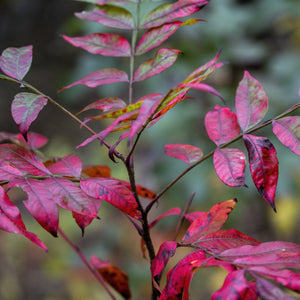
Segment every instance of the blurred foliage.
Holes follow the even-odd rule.
[[[300,78],[300,13],[299,0],[226,0],[220,1],[213,0],[196,16],[207,21],[181,28],[164,46],[180,49],[182,53],[174,67],[142,83],[135,85],[136,98],[144,94],[156,92],[165,93],[189,74],[192,70],[210,60],[222,46],[221,59],[229,63],[216,72],[209,81],[225,98],[228,106],[234,109],[235,90],[246,69],[261,82],[269,98],[269,119],[299,101],[298,93]],[[57,89],[99,68],[116,66],[127,71],[128,59],[101,57],[89,54],[66,43],[59,35],[64,34],[75,36],[103,30],[98,24],[76,19],[72,13],[86,9],[86,4],[71,0],[34,1],[30,0],[1,0],[0,5],[0,50],[12,46],[34,45],[33,67],[25,79],[75,112],[89,103],[106,96],[118,96],[126,99],[128,92],[125,84],[106,85],[97,89],[77,87],[57,95]],[[211,161],[207,161],[191,172],[171,189],[161,200],[153,217],[173,206],[184,207],[191,194],[197,192],[191,210],[207,210],[215,203],[235,197],[239,200],[225,227],[233,227],[262,241],[280,239],[299,243],[300,209],[300,183],[299,158],[277,142],[269,128],[257,134],[270,136],[277,150],[280,164],[278,192],[276,200],[278,213],[275,215],[269,206],[261,198],[251,182],[250,173],[246,174],[248,189],[227,187],[217,179]],[[53,300],[106,299],[106,295],[62,238],[55,239],[41,229],[28,213],[25,222],[30,230],[36,232],[49,248],[49,253],[45,253],[18,236],[1,232],[0,262],[2,266],[0,273],[0,298],[4,300]],[[215,147],[206,135],[203,123],[204,114],[220,101],[213,96],[196,91],[188,95],[194,98],[180,104],[155,126],[148,130],[141,141],[136,158],[137,182],[158,191],[168,183],[185,167],[184,163],[164,155],[164,145],[170,143],[189,143],[202,148],[206,153]],[[148,263],[143,257],[135,230],[121,213],[103,203],[99,214],[102,220],[92,222],[83,239],[69,212],[60,211],[62,228],[87,256],[94,254],[115,264],[129,274],[130,283],[135,299],[148,298],[149,288]],[[49,137],[50,142],[45,151],[50,155],[61,156],[75,151],[75,147],[89,135],[49,104],[44,110],[40,118],[33,125],[33,129]],[[192,285],[194,299],[207,299],[212,291],[220,287],[225,273],[216,269],[199,271]],[[110,162],[106,156],[106,150],[94,143],[88,147],[75,152],[88,164],[108,164],[112,169],[112,176],[126,179],[123,168]],[[0,89],[1,130],[16,132],[17,128],[8,113],[11,99],[18,89],[10,84],[1,82]],[[178,218],[173,216],[165,219],[152,230],[156,249],[160,243],[173,237]],[[24,194],[16,190],[15,197],[21,208]],[[106,123],[92,123],[95,129],[104,127]],[[171,260],[170,268],[176,261],[176,257]],[[235,147],[243,147],[239,141]]]

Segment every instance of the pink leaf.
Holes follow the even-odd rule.
[[[103,25],[123,29],[127,29],[131,30],[134,29],[134,20],[132,14],[124,8],[117,6],[104,4],[106,5],[97,6],[97,7],[91,11],[84,11],[79,13],[75,13],[76,17],[82,19],[91,21],[99,23]]]
[[[199,148],[195,146],[182,144],[175,144],[173,145],[167,145],[165,146],[165,150],[166,154],[170,156],[181,160],[189,164],[190,165],[200,160],[203,156],[203,151]]]
[[[198,241],[201,236],[207,235],[220,229],[226,221],[230,213],[233,209],[237,201],[236,199],[232,199],[219,203],[215,204],[208,212],[202,215],[198,218],[190,225],[185,234],[182,241],[188,243],[192,243]]]
[[[185,218],[191,223],[197,219],[201,217],[207,213],[205,212],[199,211],[196,211],[189,213],[185,215]]]
[[[181,213],[181,209],[178,207],[174,207],[170,209],[164,213],[160,215],[156,218],[149,224],[149,228],[151,228],[155,225],[162,219],[167,216],[174,215],[180,215]]]
[[[2,161],[0,158],[0,180],[5,181],[10,180],[16,177],[22,177],[24,174],[16,168],[15,167],[11,165],[12,164],[6,161]]]
[[[24,201],[24,205],[30,213],[38,222],[42,227],[54,236],[57,237],[58,221],[58,209],[52,195],[49,191],[45,182],[30,178],[17,178],[9,182],[8,188],[15,187],[20,187],[26,192],[28,196],[28,200]]]
[[[96,54],[100,54],[106,56],[112,56],[127,57],[131,55],[131,47],[127,39],[122,36],[118,34],[112,33],[94,33],[83,37],[70,37],[63,35],[63,38],[74,46],[76,47],[80,47],[91,53]]]
[[[158,50],[155,57],[156,58],[150,59],[141,64],[135,72],[134,76],[134,80],[137,81],[141,81],[160,73],[171,66],[176,60],[179,52],[181,51],[174,49],[172,49],[163,48]]]
[[[176,32],[183,22],[181,21],[174,21],[176,22],[168,23],[164,24],[158,27],[153,28],[148,30],[141,38],[137,45],[136,50],[136,55],[140,55],[143,54],[160,45],[172,35]]]
[[[210,139],[218,146],[219,146],[230,141],[238,136],[240,132],[240,128],[238,124],[236,114],[227,107],[223,107],[216,105],[213,110],[208,112],[205,117],[205,124],[206,130]]]
[[[138,206],[133,195],[129,189],[123,185],[117,180],[105,178],[99,178],[90,178],[85,180],[81,180],[80,184],[81,188],[85,193],[94,198],[103,200],[108,202],[130,216],[137,219],[141,217],[140,213],[138,210]]]
[[[109,68],[101,70],[92,73],[73,83],[61,89],[62,90],[68,89],[76,85],[85,85],[85,86],[93,88],[102,85],[118,82],[128,82],[128,75],[124,72],[117,69],[112,68]]]
[[[4,142],[8,140],[13,143],[21,144],[25,146],[29,146],[30,149],[37,149],[47,144],[48,140],[46,137],[37,133],[32,132],[28,132],[27,137],[27,141],[25,140],[23,135],[21,133],[15,134],[13,134],[5,132],[0,132],[0,142]]]
[[[142,28],[148,28],[157,27],[163,24],[171,21],[177,18],[184,17],[188,16],[198,11],[205,5],[209,2],[208,1],[202,0],[180,0],[176,2],[168,4],[163,4],[159,6],[147,14],[143,19],[141,24]]]
[[[12,115],[17,125],[19,125],[20,132],[25,135],[26,135],[31,124],[37,117],[39,113],[47,103],[47,99],[39,95],[31,93],[27,93],[23,92],[25,93],[20,93],[15,96],[11,106]]]
[[[69,155],[64,156],[66,157],[60,159],[55,163],[49,166],[48,168],[52,173],[61,175],[66,176],[81,177],[82,165],[81,159],[77,156],[72,154]]]
[[[181,300],[184,295],[188,293],[189,286],[193,275],[195,272],[206,258],[205,253],[201,250],[193,252],[188,255],[181,260],[177,265],[168,272],[167,277],[167,283],[161,294],[159,300],[170,300],[168,299],[177,300]]]
[[[262,197],[270,204],[272,208],[276,211],[274,200],[277,185],[278,175],[278,161],[275,148],[272,144],[267,138],[246,134],[243,138],[248,151],[250,168],[251,173],[253,181]]]
[[[22,235],[40,247],[44,250],[47,250],[47,247],[40,241],[36,235],[26,230],[26,228],[22,220],[20,212],[18,208],[12,203],[2,187],[0,185],[0,229],[5,231]]]
[[[152,262],[151,267],[152,278],[154,278],[159,281],[161,277],[163,271],[169,260],[172,256],[174,256],[177,246],[177,242],[173,241],[167,241],[161,244],[158,252]]]
[[[36,176],[51,176],[51,173],[38,158],[38,157],[33,154],[25,148],[17,145],[11,144],[2,144],[0,147],[0,162],[5,161],[9,163],[13,162],[14,167],[16,167],[19,171],[30,174]]]
[[[199,246],[203,249],[207,249],[217,254],[228,249],[239,247],[245,245],[257,245],[260,243],[251,237],[240,232],[234,229],[226,229],[222,230],[217,231],[202,237],[194,244]]]
[[[259,82],[246,71],[245,71],[243,79],[241,80],[237,89],[235,101],[236,111],[238,120],[241,127],[244,132],[259,123],[264,117],[267,112],[268,108],[268,99],[265,93],[263,88]]]
[[[295,153],[295,154],[300,155],[300,117],[298,116],[290,116],[277,120],[273,120],[272,124],[273,126],[273,131],[281,143]]]
[[[25,76],[29,70],[32,62],[32,51],[33,47],[31,45],[27,46],[18,48],[8,48],[3,51],[1,56],[0,57],[0,67],[5,74],[11,77],[21,81]]]
[[[245,186],[245,161],[246,157],[244,153],[238,149],[230,148],[218,149],[218,148],[214,151],[213,160],[215,170],[218,176],[222,182],[229,186]]]

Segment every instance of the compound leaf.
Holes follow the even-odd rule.
[[[203,157],[203,150],[195,146],[186,144],[174,144],[172,145],[166,145],[165,148],[165,153],[170,156],[181,160],[189,164],[190,165],[199,160]]]

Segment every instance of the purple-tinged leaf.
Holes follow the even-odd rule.
[[[160,45],[171,36],[176,32],[183,22],[181,21],[174,21],[176,22],[168,23],[164,24],[158,27],[153,28],[148,30],[141,38],[137,45],[135,55],[139,55],[143,54]]]
[[[205,212],[199,211],[196,211],[189,213],[185,215],[185,219],[186,219],[191,223],[193,222],[197,219],[201,217],[207,213]]]
[[[199,246],[203,249],[206,249],[216,254],[217,254],[228,249],[239,247],[245,245],[258,245],[260,242],[251,237],[240,232],[234,229],[226,229],[222,230],[217,231],[202,237],[194,244]]]
[[[26,230],[26,228],[24,224],[19,210],[10,200],[4,189],[0,185],[0,229],[5,231],[22,235],[40,247],[44,250],[47,250],[47,247],[40,241],[36,235]]]
[[[298,155],[300,155],[300,117],[298,116],[290,116],[277,120],[273,120],[272,124],[273,126],[273,131],[274,133],[282,144],[288,148],[293,152]]]
[[[181,160],[189,164],[190,165],[197,161],[199,161],[203,156],[203,150],[195,146],[186,144],[174,144],[172,145],[166,145],[165,148],[165,153],[170,156]]]
[[[63,38],[71,44],[76,47],[80,47],[91,53],[96,54],[100,54],[106,56],[129,57],[131,54],[131,47],[127,39],[122,36],[118,34],[112,33],[93,33],[83,37],[70,37],[63,35]]]
[[[128,82],[128,74],[120,70],[113,68],[106,68],[108,69],[103,69],[92,73],[73,83],[67,86],[62,88],[61,91],[72,87],[78,85],[85,85],[85,86],[93,88],[102,85],[109,84],[117,82]]]
[[[178,207],[174,207],[170,209],[164,213],[160,215],[156,218],[149,224],[149,228],[151,228],[155,225],[162,219],[167,216],[176,215],[177,215],[177,216],[181,214],[181,209]]]
[[[241,127],[244,132],[257,124],[262,120],[267,112],[268,108],[268,99],[262,86],[259,81],[250,75],[249,72],[245,71],[243,79],[240,82],[236,92],[235,102],[237,118],[239,123]]]
[[[169,260],[172,256],[174,256],[177,246],[177,242],[173,241],[167,241],[161,244],[158,252],[153,260],[151,264],[151,268],[152,278],[153,278],[159,281],[161,277],[163,271]]]
[[[256,298],[249,298],[248,293],[255,294],[254,291],[254,287],[252,286],[253,291],[251,291],[251,287],[245,278],[245,271],[243,270],[235,270],[237,271],[233,271],[228,274],[221,289],[214,293],[212,297],[212,300],[224,299],[236,300],[245,299],[251,300],[249,299],[258,299]],[[250,292],[249,290],[250,287]]]
[[[288,288],[299,293],[300,293],[300,274],[290,270],[285,269],[283,270],[275,270],[270,268],[264,267],[251,267],[248,271],[254,272],[265,277],[267,277]]]
[[[100,110],[104,112],[111,110],[114,110],[121,109],[125,107],[126,107],[126,103],[121,99],[116,97],[107,97],[109,98],[104,98],[96,101],[88,105],[81,110],[77,115],[85,111],[91,110],[92,109],[96,109]]]
[[[220,179],[224,183],[229,186],[245,186],[245,163],[246,157],[244,153],[238,149],[232,148],[217,149],[214,152],[213,159],[213,163],[217,174]]]
[[[219,146],[230,141],[238,136],[240,132],[240,128],[237,121],[237,118],[234,112],[227,107],[223,107],[216,105],[213,110],[208,112],[205,117],[205,125],[207,133],[210,139],[218,146]]]
[[[47,99],[37,94],[29,93],[23,92],[25,93],[20,93],[15,96],[12,102],[11,107],[12,115],[14,120],[19,127],[21,133],[26,135],[31,124],[37,117],[40,112],[47,103]]]
[[[166,285],[161,294],[159,300],[168,300],[170,299],[175,300],[179,300],[183,299],[184,295],[187,295],[189,287],[192,277],[195,272],[206,258],[205,254],[202,250],[198,250],[189,254],[182,259],[179,263],[168,272],[167,277],[167,281]]]
[[[132,14],[127,10],[121,7],[112,5],[105,5],[98,6],[91,11],[84,11],[79,13],[75,13],[76,17],[82,19],[91,21],[99,23],[106,26],[123,29],[127,29],[131,30],[135,28],[134,21]]]
[[[48,168],[52,173],[61,175],[66,176],[81,177],[82,165],[81,159],[78,156],[71,154],[60,159],[55,163],[49,166]]]
[[[146,15],[142,21],[141,26],[143,28],[148,28],[157,27],[163,24],[171,21],[177,18],[184,17],[188,16],[198,11],[205,5],[209,2],[205,0],[180,0],[174,3],[163,4],[157,7]]]
[[[51,173],[35,155],[25,148],[17,145],[11,144],[2,144],[0,147],[0,163],[7,162],[15,167],[20,171],[26,173],[36,176],[51,176]]]
[[[256,284],[257,290],[258,295],[262,298],[260,299],[269,300],[296,300],[298,299],[286,293],[275,285],[270,282],[269,281],[262,278],[257,278]]]
[[[32,48],[33,50],[32,44],[28,46],[17,48],[13,48],[13,47],[5,49],[0,57],[0,67],[3,72],[7,75],[11,77],[21,81],[25,76],[29,70],[32,62]]]
[[[9,183],[7,186],[9,188],[15,187],[19,187],[23,189],[27,194],[28,200],[23,202],[25,206],[30,213],[38,222],[42,227],[54,236],[57,237],[58,222],[59,218],[58,213],[58,209],[53,197],[49,191],[45,182],[30,178],[23,177],[25,178],[18,178],[11,181]]]
[[[190,225],[185,234],[182,241],[188,243],[193,243],[199,240],[200,237],[207,235],[220,229],[226,221],[229,215],[233,209],[237,201],[236,199],[232,199],[219,203],[215,204],[208,212],[202,215],[198,218]]]
[[[81,180],[80,185],[82,190],[88,195],[97,199],[100,199],[108,202],[130,216],[139,219],[141,216],[137,203],[133,195],[129,189],[120,183],[118,180],[105,178],[99,178],[90,178],[85,180]]]
[[[248,151],[250,169],[253,181],[262,197],[270,204],[272,208],[276,211],[274,200],[277,185],[278,175],[278,161],[275,148],[272,144],[267,138],[247,134],[243,136],[246,147]]]
[[[37,133],[32,132],[28,132],[27,137],[27,141],[25,140],[23,135],[21,133],[15,134],[13,134],[5,132],[0,132],[0,142],[2,143],[6,141],[10,141],[12,143],[19,144],[25,147],[27,146],[31,149],[37,149],[47,144],[48,140],[46,137]]]
[[[181,51],[174,49],[163,48],[158,50],[155,57],[146,61],[139,66],[135,72],[134,77],[134,81],[141,81],[160,73],[171,66],[176,60],[179,52]]]
[[[1,161],[1,158],[0,161],[0,181],[7,181],[12,179],[16,177],[23,177],[24,174],[16,168],[6,161]]]
[[[99,205],[95,203],[97,200],[90,197],[83,191],[74,183],[64,178],[56,178],[55,177],[44,180],[44,182],[47,186],[55,202],[63,208],[80,214],[88,216],[92,218],[97,218],[97,214]]]

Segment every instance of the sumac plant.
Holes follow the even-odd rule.
[[[75,221],[83,232],[92,221],[99,222],[98,212],[102,201],[108,202],[126,215],[142,241],[142,252],[149,261],[149,272],[152,276],[150,299],[189,299],[189,286],[193,276],[198,269],[217,267],[225,269],[228,273],[221,288],[212,294],[212,299],[294,299],[293,293],[300,293],[300,245],[284,241],[261,242],[235,229],[221,229],[237,203],[236,199],[226,200],[212,205],[209,211],[189,211],[193,196],[188,199],[182,209],[173,206],[153,220],[149,213],[158,208],[157,203],[163,201],[165,193],[188,172],[210,158],[218,176],[224,184],[232,187],[245,186],[245,170],[248,166],[253,181],[262,198],[276,211],[274,200],[278,177],[278,161],[275,148],[268,137],[256,135],[257,130],[272,125],[273,132],[282,144],[300,156],[300,116],[290,115],[300,107],[299,103],[269,121],[263,121],[268,108],[268,99],[260,82],[247,71],[237,86],[235,100],[235,111],[226,106],[221,95],[214,88],[203,81],[224,65],[219,60],[221,52],[217,53],[210,61],[192,71],[187,77],[164,94],[155,92],[136,98],[133,86],[164,71],[175,63],[180,50],[159,47],[181,27],[196,24],[200,19],[187,18],[208,4],[209,0],[184,0],[158,5],[141,16],[141,7],[152,0],[84,0],[94,6],[92,10],[75,13],[77,18],[98,23],[109,28],[108,33],[94,33],[78,37],[62,36],[68,43],[100,56],[128,57],[128,68],[126,72],[117,68],[107,68],[95,71],[62,88],[61,92],[79,84],[92,88],[117,82],[128,83],[128,97],[119,98],[114,95],[87,104],[79,113],[91,110],[98,111],[96,115],[82,119],[23,79],[31,67],[33,46],[4,49],[0,58],[1,79],[19,84],[21,91],[13,99],[11,105],[12,116],[19,128],[20,134],[0,132],[0,226],[4,231],[20,234],[46,251],[46,246],[35,234],[27,230],[18,207],[10,200],[8,190],[19,187],[28,195],[23,205],[43,228],[55,237],[60,236],[68,241],[89,269],[104,287],[109,299],[116,299],[113,288],[125,299],[130,299],[134,291],[130,291],[127,275],[124,271],[96,256],[87,259],[77,246],[73,244],[59,226],[58,207],[71,211]],[[165,144],[165,154],[185,162],[187,167],[158,192],[147,189],[139,181],[134,170],[136,149],[144,132],[153,125],[159,126],[159,120],[168,116],[167,112],[179,103],[186,100],[189,89],[196,89],[217,96],[219,104],[205,114],[204,123],[208,136],[216,145],[214,151],[204,154],[199,147],[187,144]],[[48,102],[52,103],[92,134],[77,147],[84,147],[96,140],[101,142],[101,151],[107,152],[112,162],[118,162],[117,168],[124,166],[128,175],[127,181],[111,177],[108,166],[83,166],[81,158],[73,154],[48,160],[39,149],[48,141],[43,135],[29,131],[31,124]],[[160,220],[170,215],[177,215],[179,219],[174,240],[165,241],[155,250],[151,230]],[[99,132],[95,132],[89,124],[105,118],[112,121]],[[190,252],[175,262],[177,251],[181,247],[189,248]],[[184,220],[190,223],[180,240],[177,234]],[[246,146],[243,150],[231,147],[236,140],[242,140]],[[113,145],[107,143],[107,138],[112,132],[119,133]],[[120,143],[126,151],[120,152]],[[109,32],[117,28],[118,33]],[[169,261],[172,256],[173,266]]]

